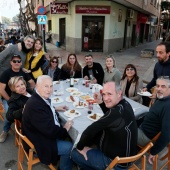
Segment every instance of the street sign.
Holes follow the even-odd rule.
[[[44,15],[46,12],[46,8],[43,6],[39,6],[37,10],[37,13],[41,15]]]
[[[45,15],[38,15],[38,19],[37,17],[38,21],[38,24],[46,24],[47,22],[47,16]]]

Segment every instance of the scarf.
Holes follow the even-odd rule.
[[[27,49],[25,45],[24,41],[21,42],[22,50],[25,54],[26,53],[30,52],[31,49]]]

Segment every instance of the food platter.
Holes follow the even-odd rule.
[[[85,100],[87,101],[85,102],[90,102],[94,104],[97,104],[95,100],[93,99],[95,98],[90,98]]]
[[[99,84],[91,84],[91,86],[98,89],[98,90],[102,90],[103,88],[104,87]]]
[[[53,85],[58,84],[60,84],[60,81],[53,81]]]
[[[93,121],[96,121],[100,119],[103,115],[102,113],[93,113],[91,114],[90,114],[86,117],[89,119]]]
[[[79,96],[83,95],[83,93],[79,91],[74,91],[76,92],[69,93],[73,96]]]
[[[83,101],[78,101],[80,102],[74,102],[73,105],[75,108],[84,108],[88,106],[88,103]]]
[[[91,97],[91,96],[87,94],[88,95],[81,95],[80,98],[84,100],[90,99]]]
[[[63,99],[59,97],[55,97],[51,99],[52,103],[56,104],[57,103],[62,103],[63,101]]]
[[[79,98],[75,96],[74,97],[72,96],[74,99],[74,101],[70,99],[72,98],[70,98],[71,96],[68,97],[66,97],[66,101],[71,103],[72,102],[77,101]]]
[[[73,87],[69,87],[71,88],[67,88],[66,91],[70,93],[72,93],[78,91],[78,89]]]
[[[77,117],[81,115],[82,114],[78,111],[73,109],[72,110],[68,110],[64,112],[64,115],[68,117]]]
[[[147,91],[145,92],[139,92],[136,94],[142,95],[140,96],[145,96],[149,97],[153,95],[149,92]]]

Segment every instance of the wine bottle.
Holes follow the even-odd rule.
[[[70,87],[74,87],[74,82],[73,71],[70,71]]]

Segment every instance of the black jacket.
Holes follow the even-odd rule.
[[[8,103],[9,107],[7,112],[6,115],[7,120],[11,122],[14,122],[14,119],[16,119],[20,121],[21,121],[22,117],[22,113],[24,106],[29,98],[29,97],[13,92],[12,93],[10,99],[9,98]],[[28,89],[27,92],[31,94],[33,93],[33,91]]]
[[[156,85],[156,81],[158,77],[159,78],[161,76],[169,76],[170,78],[170,58],[164,63],[157,62],[154,68],[153,77],[153,78],[150,83],[149,82],[147,86],[146,86],[148,90],[149,90]]]
[[[122,99],[116,106],[110,109],[105,113],[103,117],[89,126],[87,128],[83,133],[77,145],[78,150],[82,150],[85,146],[89,146],[93,144],[97,137],[100,140],[99,143],[100,150],[104,153],[104,155],[110,158],[110,159],[114,159],[116,156],[125,157],[131,156],[136,154],[137,142],[137,126],[133,110],[130,104],[124,99]],[[99,134],[101,134],[100,139],[99,138]]]
[[[61,70],[61,69],[57,67],[55,70],[53,77],[53,81],[57,81],[60,80]],[[43,71],[44,76],[45,75],[48,75],[48,71],[49,67],[46,67]]]
[[[88,66],[85,66],[83,69],[83,79],[85,76],[89,76],[88,77],[90,80],[90,76],[88,70],[91,69],[92,69],[93,73],[93,75],[96,79],[98,84],[102,85],[103,84],[104,72],[102,66],[98,63],[93,62],[93,67],[92,68],[88,68]]]
[[[22,123],[22,131],[23,135],[27,136],[29,140],[33,143],[37,152],[37,154],[41,162],[47,165],[51,163],[56,163],[58,158],[57,157],[58,153],[57,148],[56,139],[61,139],[66,138],[68,134],[66,129],[61,126],[55,125],[53,114],[51,109],[49,105],[36,93],[34,93],[28,100],[23,112]]]

